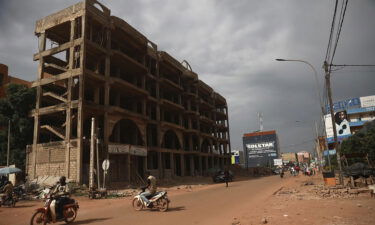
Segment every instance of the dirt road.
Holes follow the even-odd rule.
[[[371,215],[375,206],[375,200],[368,199],[350,200],[290,200],[272,195],[283,187],[299,186],[307,178],[303,177],[296,178],[292,177],[281,179],[277,176],[260,178],[230,183],[230,187],[226,188],[224,184],[205,185],[191,189],[184,188],[169,190],[168,193],[171,200],[170,211],[164,212],[146,210],[138,212],[133,210],[131,206],[131,198],[96,200],[89,200],[85,198],[78,198],[80,209],[75,224],[108,224],[155,225],[159,224],[164,225],[185,225],[198,224],[202,225],[261,224],[263,218],[266,218],[268,224],[302,224],[374,224],[370,217],[362,223],[357,219],[353,219],[354,223],[350,223],[350,217]],[[17,208],[0,208],[0,225],[27,225],[34,209],[43,204],[42,202],[21,202]]]

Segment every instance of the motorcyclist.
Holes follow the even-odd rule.
[[[10,181],[6,181],[5,185],[2,190],[4,193],[4,195],[2,197],[2,202],[4,202],[13,197],[12,196],[12,195],[14,187],[12,183]]]
[[[155,194],[157,189],[156,180],[155,176],[149,175],[147,179],[147,187],[145,187],[145,189],[147,188],[148,190],[142,193],[140,196],[144,202],[145,202],[147,207],[151,208],[152,207],[152,203],[146,198]]]
[[[52,211],[55,211],[56,215],[56,219],[61,219],[63,216],[63,206],[69,202],[70,198],[69,199],[70,194],[69,192],[69,188],[66,182],[66,177],[64,176],[62,176],[57,183],[51,194],[53,195],[55,199],[51,204]],[[53,210],[54,206],[57,209]]]

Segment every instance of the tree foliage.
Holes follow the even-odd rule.
[[[373,121],[365,124],[365,126],[359,131],[350,137],[342,143],[341,148],[342,153],[349,153],[347,154],[356,153],[367,153],[370,161],[373,163],[375,162],[375,121]],[[360,159],[356,159],[354,160],[358,160]]]
[[[31,109],[33,109],[35,105],[35,89],[28,88],[22,85],[14,84],[8,84],[6,92],[6,97],[0,100],[0,165],[6,165],[6,161],[8,136],[8,121],[10,120],[11,127],[10,134],[10,164],[16,164],[17,167],[24,169],[25,163],[26,152],[25,150],[27,145],[32,143],[33,135],[33,119],[28,116]]]

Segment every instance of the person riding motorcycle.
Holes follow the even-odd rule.
[[[147,179],[147,187],[145,187],[145,189],[147,188],[148,190],[142,193],[140,196],[144,202],[145,202],[147,207],[151,208],[152,207],[152,203],[146,198],[155,194],[157,189],[156,180],[155,176],[149,175]]]
[[[62,176],[57,183],[57,184],[51,193],[52,196],[54,196],[55,200],[53,200],[50,207],[52,212],[55,212],[54,216],[53,214],[54,219],[61,219],[63,216],[63,206],[69,202],[70,200],[69,195],[70,197],[69,188],[66,182],[66,177]]]
[[[13,189],[14,189],[13,185],[10,181],[7,181],[6,180],[5,185],[2,190],[4,192],[4,196],[2,196],[2,202],[4,202],[11,198],[12,198]]]

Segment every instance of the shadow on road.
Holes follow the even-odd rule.
[[[178,206],[176,207],[172,207],[167,210],[169,211],[180,211],[185,210],[185,206]]]
[[[107,220],[112,218],[96,218],[94,219],[89,219],[77,221],[72,224],[78,225],[81,224],[89,224],[95,222],[97,222]]]
[[[23,204],[19,205],[15,204],[17,205],[13,208],[27,208],[36,206],[36,204],[32,205],[21,205]]]

